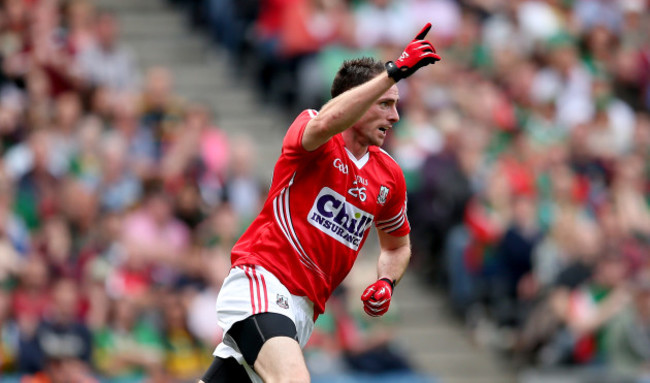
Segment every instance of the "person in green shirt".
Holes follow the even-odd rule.
[[[148,375],[155,375],[162,369],[164,354],[163,343],[159,332],[154,324],[143,320],[140,307],[132,300],[127,297],[123,297],[112,302],[111,316],[107,325],[93,332],[93,363],[100,373],[111,378],[111,382],[129,382],[141,379]]]
[[[641,375],[650,376],[650,279],[635,283],[633,287],[633,303],[611,320],[604,340],[606,353],[605,358],[606,363],[617,373],[637,379]]]

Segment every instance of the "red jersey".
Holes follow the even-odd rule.
[[[405,236],[411,231],[406,214],[406,188],[403,174],[397,163],[382,149],[372,145],[362,159],[356,159],[346,148],[342,137],[339,133],[313,152],[306,151],[302,145],[302,138],[307,122],[318,114],[313,110],[306,110],[299,115],[290,127],[283,141],[282,152],[275,166],[271,188],[261,212],[232,249],[232,266],[249,264],[260,265],[275,275],[293,295],[306,296],[314,303],[315,316],[323,313],[325,302],[350,271],[362,247],[373,224],[379,229],[396,236]]]

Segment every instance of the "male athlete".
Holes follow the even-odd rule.
[[[269,194],[261,212],[232,249],[232,268],[217,298],[217,316],[225,334],[222,343],[216,348],[214,361],[201,380],[205,383],[244,382],[309,382],[310,377],[301,351],[311,334],[316,317],[323,312],[327,299],[350,271],[372,225],[376,226],[381,250],[377,265],[378,280],[370,285],[361,296],[365,312],[372,316],[381,316],[388,310],[393,289],[405,271],[410,257],[410,228],[406,214],[406,187],[401,169],[389,155],[381,149],[387,132],[399,119],[397,110],[398,92],[396,82],[409,76],[422,67],[440,60],[432,44],[424,39],[431,26],[427,24],[395,62],[383,63],[369,57],[346,61],[338,71],[331,88],[332,99],[319,110],[305,110],[298,116],[287,131],[275,169]]]

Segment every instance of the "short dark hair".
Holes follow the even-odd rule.
[[[331,95],[333,98],[348,90],[364,83],[370,80],[386,70],[384,63],[375,58],[367,57],[363,57],[344,61],[337,73],[333,81],[331,88]]]

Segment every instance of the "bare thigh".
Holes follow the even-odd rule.
[[[291,338],[282,336],[269,339],[264,343],[254,364],[254,368],[258,375],[263,379],[265,383],[308,383],[310,379],[302,351],[297,341]]]

